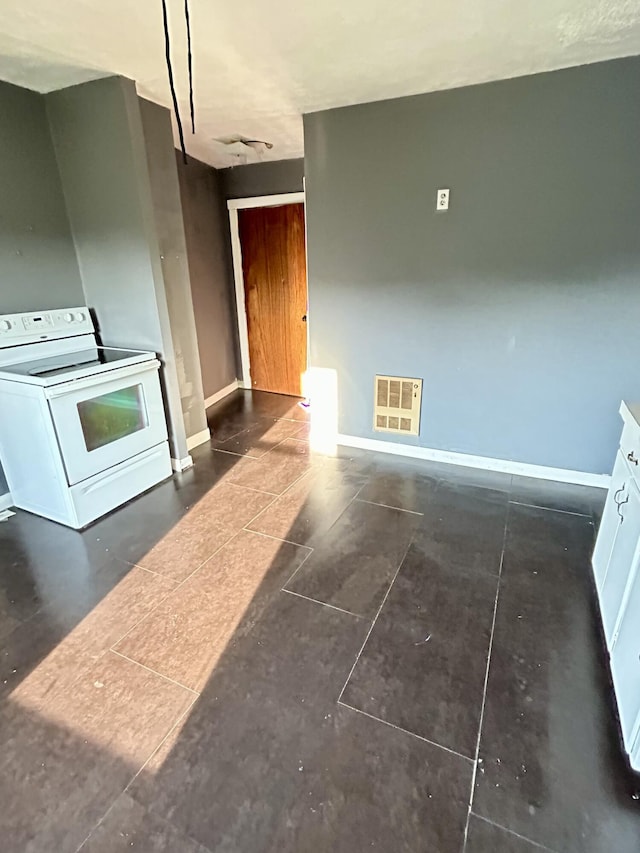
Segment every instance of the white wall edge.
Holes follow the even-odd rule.
[[[337,434],[336,441],[340,445],[424,460],[442,462],[465,467],[475,468],[572,484],[589,486],[607,489],[610,483],[610,475],[577,471],[480,456],[384,441],[341,434]]]
[[[234,391],[238,389],[239,383],[237,379],[209,397],[205,398],[205,408],[208,408],[223,399]]]
[[[171,465],[173,471],[179,473],[184,471],[193,466],[193,461],[192,456],[188,455],[180,459],[171,458]]]
[[[294,203],[304,203],[305,199],[305,195],[304,191],[278,194],[264,196],[233,199],[227,200],[227,206],[229,210],[235,210],[247,208],[264,207],[275,206]]]
[[[7,509],[13,506],[12,497],[10,491],[1,495],[0,496],[0,511]]]
[[[242,261],[242,254],[239,229],[237,208],[229,208],[229,215],[230,233],[232,252],[232,261],[235,295],[235,300],[241,362],[241,381],[244,387],[251,387],[249,343]]]
[[[194,435],[187,438],[187,448],[189,451],[209,441],[211,436],[209,429],[206,429],[199,432]]]

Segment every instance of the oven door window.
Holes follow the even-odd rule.
[[[142,385],[138,384],[83,401],[77,403],[78,413],[87,450],[90,452],[141,430],[147,426],[146,409]]]

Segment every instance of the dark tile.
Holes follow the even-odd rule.
[[[550,849],[541,846],[471,814],[469,822],[468,833],[464,853],[538,853]]]
[[[496,501],[445,488],[424,518],[356,665],[342,696],[345,703],[470,757],[475,755],[506,515],[506,499]]]
[[[386,462],[378,464],[375,471],[371,473],[359,496],[360,499],[392,507],[419,512],[423,513],[431,500],[436,489],[438,481],[437,475],[425,473],[422,468],[410,465]]]
[[[91,552],[114,555],[130,563],[136,563],[170,532],[187,512],[171,480],[102,519],[88,529],[85,534]]]
[[[190,839],[162,817],[146,810],[125,792],[116,801],[99,824],[80,848],[78,853],[129,853],[132,848],[149,853],[210,853],[203,846]]]
[[[312,456],[307,442],[286,439],[258,460],[243,457],[227,474],[228,482],[276,495],[282,493],[315,464],[322,464],[322,460],[317,460]]]
[[[205,495],[145,554],[138,557],[137,564],[177,581],[182,581],[209,559],[214,553],[231,539],[246,523],[250,521],[273,500],[272,496],[253,490],[240,487],[223,481]]]
[[[633,784],[624,768],[607,696],[608,689],[597,625],[591,605],[590,556],[592,545],[592,528],[590,518],[511,504],[480,748],[481,765],[473,805],[475,812],[534,841],[564,853],[614,850],[619,853],[639,850],[640,810],[631,796]]]
[[[448,483],[471,487],[484,488],[495,491],[509,492],[511,488],[512,475],[506,473],[445,463],[431,463],[434,473],[438,472],[441,479]]]
[[[374,617],[406,552],[419,517],[415,514],[356,500],[345,511],[325,535],[315,543],[315,549],[303,566],[285,587],[290,590],[359,615]]]
[[[3,616],[19,621],[27,620],[42,608],[61,600],[88,604],[97,602],[111,585],[110,578],[127,570],[124,566],[116,566],[111,555],[97,544],[94,537],[87,532],[81,533],[19,510],[9,521],[0,526],[0,622]]]
[[[139,622],[115,648],[127,657],[194,690],[202,689],[231,639],[241,619],[250,608],[256,608],[259,599],[268,591],[277,591],[309,554],[308,549],[250,532],[242,531],[203,565],[200,569],[153,610],[146,618]]]
[[[158,745],[193,702],[192,693],[110,652],[94,659],[89,656],[78,663],[77,649],[62,644],[20,684],[0,707],[0,752],[2,759],[0,786],[2,836],[4,849],[34,853],[73,853]]]
[[[212,441],[212,446],[217,449],[240,455],[244,455],[254,458],[261,458],[285,439],[294,436],[300,429],[300,425],[295,421],[263,418],[249,428],[224,440],[218,439]]]
[[[294,397],[264,392],[252,392],[252,400],[251,405],[253,410],[263,416],[270,416],[282,419],[288,419],[303,422],[309,421],[312,415],[312,410],[301,404],[301,399]]]
[[[508,496],[506,492],[481,488],[442,480],[417,526],[414,541],[424,555],[436,561],[440,566],[449,570],[459,569],[466,572],[493,575],[499,575],[504,539],[508,505]]]
[[[281,593],[263,613],[245,620],[199,701],[178,735],[169,739],[130,788],[132,797],[217,853],[246,850],[316,853],[375,849],[460,851],[471,782],[472,763],[335,704],[336,696],[366,631],[366,621]]]
[[[189,509],[194,505],[213,488],[226,480],[228,474],[239,461],[239,457],[232,454],[216,452],[208,443],[193,449],[190,453],[195,463],[192,467],[181,473],[174,474],[172,479],[167,485],[171,487],[175,495],[174,499],[184,510]]]
[[[59,655],[64,648],[71,671],[86,656],[98,657],[163,600],[174,585],[167,579],[135,567],[119,564],[126,570],[117,579],[111,576],[112,588],[108,591],[102,589],[99,601],[94,601],[95,585],[86,591],[78,590],[76,595],[61,599],[49,604],[24,623],[20,623],[4,641],[0,658],[0,696],[7,695],[43,661],[51,655]]]
[[[313,545],[316,540],[328,531],[359,492],[362,484],[362,478],[329,466],[308,472],[272,503],[248,525],[249,529],[300,544],[308,544]]]
[[[594,509],[600,507],[603,496],[606,497],[606,490],[598,488],[538,479],[534,478],[514,476],[512,481],[511,500],[517,503],[582,514],[591,516]]]

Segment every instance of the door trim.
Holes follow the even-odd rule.
[[[245,293],[242,258],[238,219],[238,210],[250,208],[278,206],[297,203],[305,204],[305,192],[284,193],[273,195],[233,199],[227,200],[231,238],[233,272],[235,291],[236,312],[240,346],[241,364],[241,376],[239,380],[239,387],[246,389],[252,389],[251,376],[248,331],[245,300]],[[306,254],[306,228],[305,230],[305,256]]]

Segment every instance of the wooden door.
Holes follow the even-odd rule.
[[[254,389],[298,396],[302,396],[302,376],[307,366],[307,296],[304,206],[299,203],[273,207],[242,209],[238,212],[240,240],[241,244],[252,385]]]

